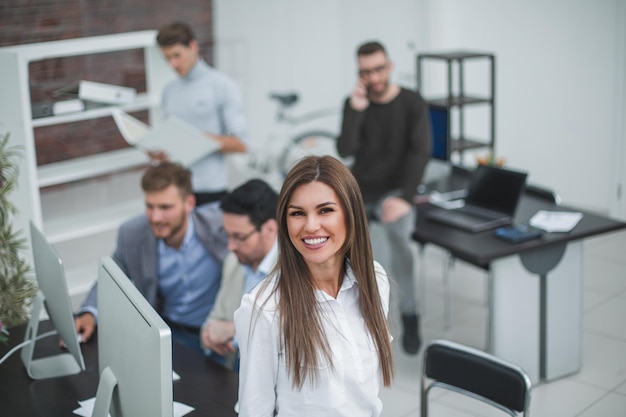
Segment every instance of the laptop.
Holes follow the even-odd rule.
[[[427,219],[471,232],[479,232],[492,229],[512,223],[515,212],[527,178],[527,173],[515,171],[488,165],[479,165],[471,177],[466,197],[462,206],[454,209],[438,209],[428,212]]]
[[[184,165],[189,166],[211,153],[218,151],[221,147],[220,143],[206,136],[199,130],[179,118],[172,116],[163,121],[158,122],[152,127],[133,117],[116,107],[112,112],[113,118],[122,136],[128,144],[144,151],[164,151],[171,161],[178,162]]]

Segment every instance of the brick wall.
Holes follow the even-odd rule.
[[[185,0],[177,2],[158,0],[0,0],[0,46],[15,45],[151,29],[157,29],[161,26],[175,20],[185,21],[192,26],[198,39],[201,53],[208,63],[212,63],[212,11],[211,0]],[[29,68],[31,83],[31,100],[33,104],[53,102],[52,91],[81,79],[135,87],[139,93],[146,90],[141,51],[137,50],[64,58],[49,59],[32,63]],[[109,117],[75,123],[36,128],[35,134],[37,161],[40,165],[121,148],[127,146]],[[147,112],[140,112],[132,114],[147,122]]]

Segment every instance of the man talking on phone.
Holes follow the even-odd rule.
[[[418,92],[409,90],[390,82],[390,77],[393,67],[382,44],[378,42],[366,42],[357,49],[358,80],[350,96],[346,99],[343,112],[342,130],[337,143],[338,152],[343,157],[354,156],[352,171],[360,186],[369,220],[378,222],[382,225],[389,243],[391,277],[397,284],[397,294],[403,329],[402,341],[404,350],[410,354],[417,354],[421,344],[418,312],[413,275],[414,263],[410,235],[415,226],[415,211],[412,202],[431,154],[431,139],[427,105]]]

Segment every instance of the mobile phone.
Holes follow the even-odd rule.
[[[519,224],[517,225],[510,225],[497,228],[494,232],[495,237],[511,243],[518,243],[542,237],[545,232],[543,230],[524,224]]]

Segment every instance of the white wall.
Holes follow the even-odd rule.
[[[216,66],[233,75],[240,82],[244,92],[253,141],[262,144],[271,129],[274,107],[266,95],[273,90],[297,90],[302,96],[301,111],[341,104],[355,80],[354,50],[358,43],[376,37],[385,43],[396,66],[395,80],[413,86],[417,52],[465,49],[493,52],[496,56],[496,135],[498,155],[504,156],[510,166],[528,170],[531,180],[557,189],[566,203],[607,212],[615,201],[615,176],[622,159],[613,157],[623,138],[620,129],[624,115],[615,111],[616,103],[623,99],[624,55],[623,8],[618,0],[530,0],[522,2],[503,2],[496,0],[393,0],[389,1],[321,0],[314,2],[302,0],[215,0],[214,5],[216,36]]]
[[[510,165],[526,169],[531,173],[530,180],[551,186],[559,192],[566,203],[604,210],[608,210],[611,197],[611,166],[615,135],[615,118],[616,84],[618,65],[615,56],[619,44],[617,11],[619,1],[555,0],[546,1],[534,0],[519,2],[443,0],[431,2],[431,49],[436,50],[450,48],[470,48],[492,51],[497,55],[497,107],[496,122],[497,152],[506,158]]]
[[[614,122],[615,128],[615,132],[613,152],[613,172],[611,185],[611,189],[618,190],[618,198],[612,199],[610,207],[610,213],[622,219],[626,219],[626,118],[626,1],[618,2],[617,12],[615,18],[618,22],[617,26],[617,46],[615,57],[618,69],[617,72],[615,86],[616,96],[614,110],[615,118]]]
[[[414,83],[414,56],[416,45],[422,46],[418,19],[420,6],[414,0],[392,0],[385,2],[370,0],[321,0],[313,2],[304,0],[267,0],[260,2],[249,0],[216,0],[214,4],[214,17],[216,46],[215,65],[236,78],[244,91],[252,139],[257,143],[264,143],[273,126],[275,106],[267,97],[270,91],[297,91],[302,98],[295,114],[333,106],[339,108],[356,80],[355,50],[358,43],[377,37],[388,45],[397,67],[396,75],[405,83]],[[331,127],[338,130],[338,123]]]

